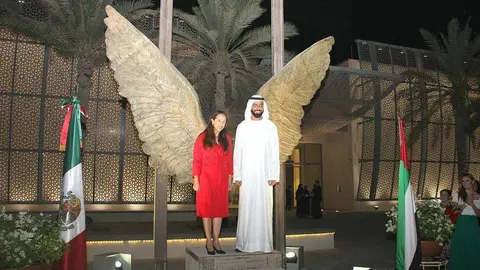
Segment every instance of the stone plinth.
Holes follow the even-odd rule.
[[[231,249],[224,249],[227,253],[223,255],[218,254],[214,255],[208,255],[205,248],[193,247],[185,249],[185,270],[232,270],[255,269],[283,269],[281,264],[282,256],[280,252],[276,251],[267,254],[263,253],[238,253]]]

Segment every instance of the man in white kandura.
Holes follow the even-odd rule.
[[[280,171],[278,135],[276,126],[269,118],[267,105],[261,96],[255,95],[249,99],[245,113],[245,119],[237,128],[234,150],[234,182],[240,186],[239,210],[236,240],[236,252],[262,252],[269,253],[273,251],[273,235],[272,231],[273,219],[273,187],[279,180]]]

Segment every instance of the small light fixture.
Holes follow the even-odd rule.
[[[303,246],[287,246],[286,249],[285,257],[286,263],[286,269],[289,270],[299,270],[304,269],[303,265],[304,255]]]
[[[336,210],[336,213],[339,213],[339,210]]]
[[[378,204],[377,206],[376,204],[374,207],[375,210],[378,210],[379,208]]]
[[[116,270],[123,270],[122,263],[120,261],[116,261],[115,264]]]
[[[297,263],[297,258],[298,260],[296,253],[292,251],[290,251],[286,253],[286,262],[289,263]]]

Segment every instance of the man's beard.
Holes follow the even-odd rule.
[[[262,117],[263,113],[263,111],[262,111],[258,113],[256,113],[252,110],[251,109],[251,113],[255,118],[259,118]]]

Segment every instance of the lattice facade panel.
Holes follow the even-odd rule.
[[[16,39],[17,35],[11,31],[6,28],[0,27],[0,39],[4,39],[9,40],[11,41]]]
[[[44,124],[44,132],[43,136],[44,142],[44,149],[49,150],[57,150],[59,149],[61,129],[63,124],[64,117],[66,116],[67,110],[61,110],[61,99],[53,98],[46,98],[45,101]]]
[[[363,130],[363,141],[362,158],[366,160],[372,160],[373,158],[374,151],[375,131],[375,121],[371,120],[364,119]]]
[[[154,202],[155,194],[155,171],[153,168],[149,167],[148,170],[147,186],[146,195],[146,202]],[[166,191],[170,192],[170,188]],[[169,194],[167,194],[167,199],[169,196]]]
[[[396,134],[395,130],[397,129],[396,122],[390,121],[384,120],[386,121],[381,121],[381,130],[380,145],[381,145],[380,152],[380,156],[382,160],[394,160],[397,150],[397,145],[398,137],[395,136]]]
[[[4,149],[8,148],[9,143],[10,121],[11,101],[11,97],[9,97],[5,95],[0,95],[0,149]]]
[[[393,91],[381,101],[382,118],[395,119],[396,115],[395,100],[396,93]],[[383,87],[381,88],[385,89],[391,86],[391,84],[384,83]]]
[[[433,162],[430,162],[426,163],[426,170],[424,183],[423,188],[422,198],[434,198],[436,197],[439,178],[440,168],[440,163]]]
[[[64,153],[60,152],[55,153],[51,153],[45,152],[43,155],[42,186],[42,201],[57,201],[59,200],[61,185],[63,175],[63,167]]]
[[[477,129],[475,132],[475,139],[476,139],[475,143],[471,142],[470,145],[470,162],[480,162],[480,150],[479,146],[480,138],[480,130]],[[480,176],[480,175],[478,176],[479,178]]]
[[[380,163],[379,173],[376,194],[375,199],[382,200],[386,199],[390,199],[392,188],[392,181],[393,177],[392,173],[394,172],[394,162],[386,162],[386,161]]]
[[[147,171],[148,167],[147,161],[147,157],[143,155],[133,155],[131,156],[125,156],[125,162],[123,174],[123,187],[122,200],[128,202],[145,202],[145,197],[147,185]]]
[[[440,191],[443,189],[447,189],[452,190],[452,186],[454,181],[456,181],[456,173],[454,170],[454,164],[452,163],[442,163],[441,165],[441,169],[439,177],[439,183],[437,197],[441,196],[440,195]]]
[[[8,165],[9,165],[8,152],[4,151],[0,151],[0,203],[3,203],[8,201],[9,182]]]
[[[454,164],[454,167],[455,173],[453,177],[453,185],[452,190],[454,191],[459,189],[459,181],[457,179],[457,164]]]
[[[373,162],[363,162],[361,163],[360,174],[359,185],[358,190],[357,199],[362,200],[366,200],[370,199],[370,190],[372,179],[373,166]]]
[[[119,165],[119,156],[115,155],[109,155],[97,154],[95,158],[95,175],[94,180],[95,198],[95,202],[113,202],[118,201]]]
[[[97,110],[97,102],[91,101],[90,100],[88,107],[88,117],[86,126],[86,130],[83,135],[84,137],[84,148],[86,152],[95,152],[96,148],[97,132],[96,133],[97,127],[98,118],[97,115],[98,115]]]
[[[193,184],[187,183],[189,184],[180,184],[175,180],[173,184],[171,192],[172,194],[170,203],[187,203],[185,202],[194,203],[195,201],[195,193],[193,190]]]
[[[414,194],[418,194],[419,181],[423,182],[424,176],[424,175],[420,173],[420,163],[418,162],[411,162],[410,165],[410,182],[412,186],[412,189]]]
[[[476,163],[473,163],[469,164],[469,173],[471,173],[474,177],[474,178],[478,180],[480,177],[480,164]]]
[[[119,152],[120,148],[120,137],[121,129],[120,125],[121,115],[121,105],[117,102],[98,102],[97,120],[96,133],[96,151],[109,152]]]
[[[120,100],[120,96],[117,91],[118,87],[118,86],[114,78],[113,70],[111,70],[107,65],[100,70],[100,79],[98,95],[99,98],[112,99]]]
[[[93,154],[87,154],[87,153],[83,155],[82,160],[82,166],[84,189],[84,197],[86,202],[94,202],[95,182],[95,155]]]
[[[130,104],[128,102],[126,109],[126,121],[125,125],[126,139],[125,151],[129,153],[142,153],[142,143],[138,136],[138,132],[135,126]]]
[[[40,98],[34,97],[30,97],[14,96],[13,101],[11,132],[12,148],[19,149],[38,149],[39,145],[39,134],[40,112]]]
[[[398,179],[399,171],[399,165],[398,163],[394,163],[394,168],[393,177],[394,177],[392,181],[393,181],[392,186],[391,199],[394,200],[398,199],[398,189],[399,183]]]
[[[442,149],[440,140],[442,137],[442,130],[441,125],[431,124],[428,125],[428,130],[424,131],[426,134],[428,131],[428,145],[426,150],[427,152],[427,157],[428,161],[434,161],[439,162],[444,159],[442,159]]]
[[[71,86],[74,79],[72,72],[73,58],[65,58],[59,55],[54,50],[50,50],[49,52],[47,77],[46,90],[47,95],[55,96],[59,96],[66,97],[70,95]]]
[[[0,66],[0,162],[0,201],[8,203],[41,202],[53,202],[59,199],[64,153],[58,151],[60,132],[66,112],[59,109],[63,98],[79,94],[74,90],[77,86],[77,60],[60,56],[53,49],[34,42],[28,38],[20,36],[21,43],[16,41],[17,36],[0,28],[0,51],[3,57]],[[148,157],[143,154],[129,105],[123,108],[113,73],[108,64],[94,69],[88,107],[87,129],[84,135],[84,146],[82,158],[85,201],[89,203],[152,203],[154,199],[155,183],[155,170],[146,166]],[[175,203],[195,203],[191,185],[181,185],[175,182],[168,190],[169,195]]]
[[[12,90],[12,82],[14,66],[15,52],[15,43],[8,41],[0,41],[0,53],[1,57],[0,66],[0,93],[11,92]],[[1,32],[1,27],[0,30]]]
[[[11,152],[10,162],[10,201],[17,202],[32,202],[37,200],[38,180],[38,154],[35,152]]]
[[[454,126],[452,125],[443,125],[443,130],[442,135],[443,139],[442,144],[442,160],[445,161],[452,161],[452,162],[456,160],[455,155],[456,157],[456,148],[455,143]]]
[[[41,92],[44,64],[44,54],[45,46],[34,44],[22,43],[18,43],[17,46],[16,59],[14,83],[14,92],[17,93],[40,94]]]

